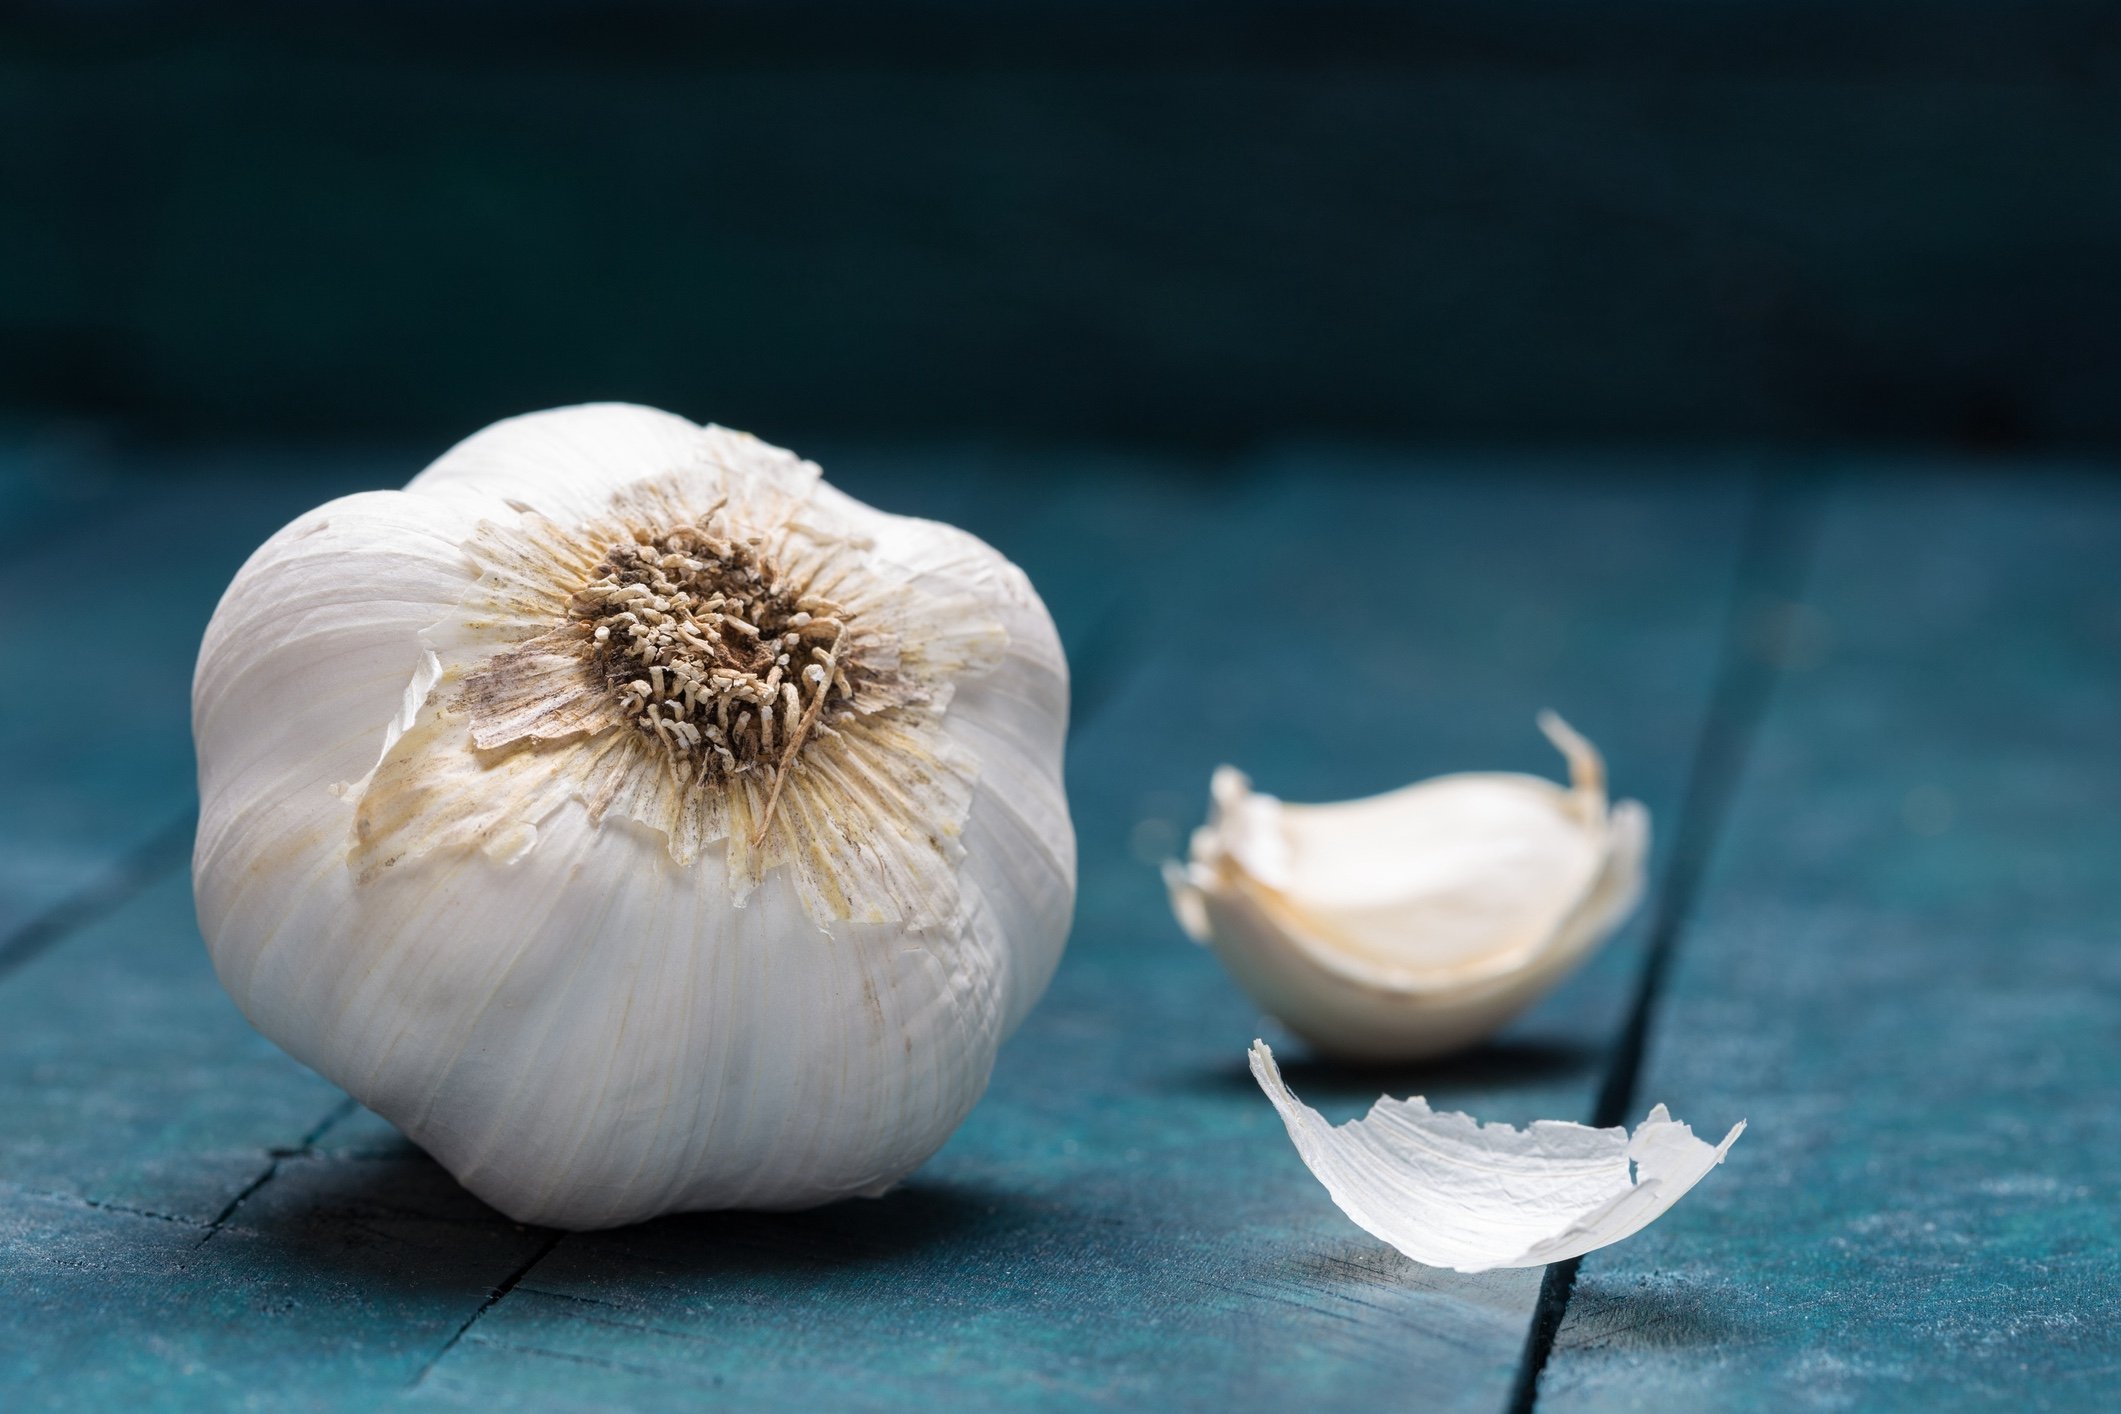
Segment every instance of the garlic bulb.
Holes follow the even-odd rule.
[[[1245,776],[1226,766],[1214,774],[1210,823],[1193,834],[1188,863],[1165,866],[1174,912],[1191,937],[1211,945],[1233,976],[1264,1009],[1325,1054],[1357,1060],[1414,1060],[1448,1052],[1482,1040],[1543,995],[1619,926],[1640,895],[1649,834],[1647,810],[1633,801],[1607,808],[1603,762],[1593,747],[1550,712],[1539,723],[1569,763],[1572,786],[1505,772],[1449,775],[1372,798],[1330,805],[1291,805],[1252,791]]]
[[[645,408],[607,405],[533,413],[478,432],[397,492],[354,494],[302,515],[250,558],[218,607],[201,650],[193,704],[203,806],[194,869],[199,920],[221,980],[257,1028],[398,1126],[477,1194],[516,1220],[587,1229],[704,1207],[796,1208],[888,1188],[937,1150],[982,1094],[998,1048],[1050,980],[1073,912],[1074,842],[1061,782],[1067,672],[1052,623],[1022,572],[968,533],[867,508],[821,481],[817,467],[752,437]]]
[[[1366,1117],[1335,1127],[1290,1092],[1265,1042],[1255,1040],[1249,1056],[1252,1074],[1275,1106],[1306,1165],[1350,1219],[1416,1262],[1468,1272],[1541,1265],[1575,1257],[1629,1237],[1652,1222],[1719,1164],[1747,1126],[1742,1119],[1713,1147],[1657,1104],[1632,1134],[1622,1128],[1595,1128],[1567,1121],[1538,1121],[1522,1130],[1430,1108],[1423,1099],[1379,1099]]]

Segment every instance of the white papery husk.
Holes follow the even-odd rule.
[[[1211,819],[1192,837],[1189,860],[1165,867],[1174,912],[1191,938],[1210,945],[1235,979],[1265,1010],[1326,1055],[1364,1061],[1415,1061],[1482,1041],[1558,984],[1619,926],[1639,899],[1649,841],[1648,811],[1636,801],[1607,804],[1603,762],[1594,748],[1551,712],[1539,724],[1569,762],[1570,785],[1513,773],[1465,773],[1434,778],[1376,797],[1334,804],[1296,805],[1254,791],[1243,774],[1225,765],[1213,776]]]
[[[1255,1041],[1249,1055],[1253,1075],[1275,1106],[1304,1162],[1351,1220],[1417,1262],[1469,1272],[1549,1264],[1618,1242],[1647,1226],[1719,1164],[1746,1126],[1742,1119],[1713,1147],[1657,1104],[1637,1129],[1596,1128],[1565,1121],[1538,1121],[1522,1129],[1431,1109],[1422,1098],[1378,1100],[1365,1118],[1334,1127],[1289,1091],[1265,1042]]]
[[[477,1194],[517,1220],[589,1229],[706,1207],[796,1208],[889,1188],[940,1147],[982,1093],[998,1047],[1050,980],[1073,912],[1074,846],[1060,778],[1067,672],[1051,621],[1021,571],[967,533],[866,507],[821,482],[816,466],[749,436],[640,407],[600,405],[529,414],[476,433],[399,491],[351,495],[297,518],[250,558],[219,606],[202,648],[193,697],[202,804],[194,878],[201,926],[222,982],[258,1029],[395,1124]],[[711,514],[850,606],[889,684],[854,721],[807,744],[770,808],[761,781],[690,793],[598,699],[556,689],[544,720],[533,710],[551,663],[517,664],[514,699],[476,701],[466,682],[551,624],[616,533]]]

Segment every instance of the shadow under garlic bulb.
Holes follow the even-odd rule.
[[[517,1220],[586,1229],[709,1207],[796,1208],[886,1190],[940,1148],[982,1094],[997,1051],[1051,979],[1073,914],[1074,843],[1061,782],[1068,675],[1050,617],[1020,570],[964,531],[867,508],[824,483],[816,466],[749,436],[636,406],[602,405],[528,414],[475,434],[399,491],[346,496],[297,519],[252,556],[222,599],[202,647],[193,696],[202,806],[194,879],[201,926],[222,982],[257,1028],[403,1130],[478,1195]]]

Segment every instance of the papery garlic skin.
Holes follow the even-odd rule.
[[[1227,766],[1214,774],[1210,822],[1193,835],[1189,861],[1165,868],[1174,911],[1191,938],[1207,943],[1253,1000],[1323,1054],[1359,1061],[1411,1061],[1444,1054],[1482,1041],[1553,988],[1619,926],[1639,900],[1649,843],[1649,812],[1633,800],[1607,807],[1603,762],[1591,745],[1550,712],[1539,723],[1569,762],[1571,785],[1513,773],[1468,773],[1435,778],[1380,796],[1339,804],[1291,805],[1253,791],[1244,775]]]
[[[1252,1073],[1278,1112],[1307,1167],[1352,1221],[1415,1261],[1471,1273],[1564,1261],[1625,1239],[1655,1220],[1720,1163],[1747,1126],[1742,1119],[1712,1146],[1656,1104],[1637,1129],[1595,1128],[1567,1121],[1538,1121],[1521,1130],[1505,1124],[1481,1124],[1465,1114],[1433,1111],[1422,1098],[1380,1098],[1365,1117],[1335,1127],[1292,1094],[1265,1043],[1256,1039],[1248,1056]]]
[[[1067,671],[1049,616],[1019,569],[961,530],[869,509],[820,481],[815,466],[748,436],[645,408],[601,404],[516,417],[475,434],[399,491],[347,496],[297,519],[251,557],[223,599],[203,644],[193,698],[203,807],[194,870],[200,923],[222,982],[257,1028],[395,1124],[481,1197],[519,1221],[589,1229],[706,1207],[796,1208],[889,1188],[939,1148],[981,1095],[999,1046],[1051,979],[1073,911],[1074,843],[1060,777]],[[800,591],[851,625],[795,644],[779,678],[736,687],[777,704],[774,734],[754,715],[746,775],[713,775],[678,727],[714,726],[714,706],[661,697],[673,726],[642,727],[644,698],[605,699],[569,665],[594,642],[580,593],[611,542],[705,524],[768,567],[792,607]],[[860,640],[859,682],[812,678],[784,705],[784,679]],[[543,625],[552,651],[517,652]],[[741,642],[733,610],[713,641]]]

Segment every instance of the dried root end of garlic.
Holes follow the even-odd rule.
[[[1191,938],[1209,945],[1242,987],[1268,1012],[1324,1054],[1355,1060],[1413,1060],[1448,1053],[1484,1039],[1555,986],[1619,926],[1639,899],[1650,838],[1648,811],[1631,800],[1608,807],[1602,760],[1593,747],[1550,712],[1539,723],[1570,764],[1570,785],[1507,772],[1443,776],[1380,796],[1338,804],[1294,805],[1254,791],[1243,774],[1224,766],[1214,775],[1210,821],[1193,835],[1189,860],[1165,868],[1174,913]]]
[[[605,404],[529,414],[475,434],[399,491],[348,496],[301,517],[258,550],[223,597],[202,647],[193,695],[203,809],[194,873],[200,923],[221,979],[257,1028],[397,1125],[482,1197],[521,1221],[596,1228],[693,1208],[799,1207],[888,1188],[939,1148],[982,1093],[998,1047],[1051,978],[1073,912],[1074,846],[1061,780],[1068,674],[1050,618],[1021,571],[967,533],[865,507],[823,482],[818,466],[755,438],[644,408]]]
[[[1462,1113],[1433,1111],[1422,1098],[1380,1098],[1366,1117],[1335,1127],[1290,1092],[1265,1042],[1254,1041],[1249,1058],[1253,1075],[1274,1105],[1305,1164],[1353,1222],[1417,1262],[1467,1272],[1542,1265],[1571,1258],[1625,1239],[1655,1220],[1721,1161],[1747,1125],[1740,1120],[1716,1146],[1700,1140],[1659,1103],[1634,1131],[1541,1120],[1521,1130],[1502,1124],[1483,1124]]]

